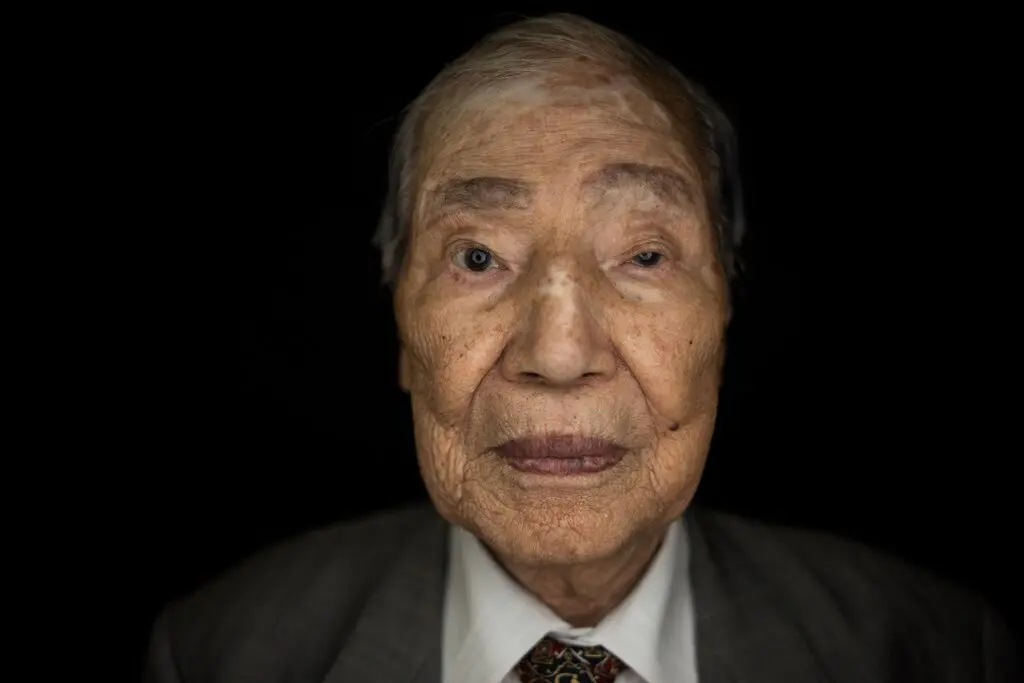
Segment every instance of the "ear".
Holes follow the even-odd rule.
[[[399,366],[398,371],[398,376],[399,384],[402,390],[407,393],[409,392],[409,378],[410,372],[408,355],[404,346],[402,344],[399,349],[399,357],[398,362]]]

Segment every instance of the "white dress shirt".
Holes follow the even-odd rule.
[[[658,552],[644,576],[625,600],[593,628],[573,628],[513,580],[499,565],[476,537],[458,526],[450,529],[449,560],[442,638],[442,683],[521,683],[513,670],[520,659],[546,634],[573,645],[606,647],[630,667],[617,677],[616,683],[697,683],[694,618],[688,570],[689,549],[685,525],[679,519],[671,525]]]

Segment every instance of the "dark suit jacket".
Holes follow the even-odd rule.
[[[699,683],[806,683],[1017,682],[1019,671],[1011,638],[979,597],[952,587],[860,545],[808,532],[773,527],[699,509],[685,513],[691,546],[691,578],[696,612]],[[148,683],[440,683],[442,609],[447,555],[446,525],[432,509],[424,507],[390,512],[308,534],[269,550],[164,611],[155,625],[145,675]]]

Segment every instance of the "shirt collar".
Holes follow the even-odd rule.
[[[594,628],[573,628],[513,580],[500,566],[476,537],[458,526],[450,528],[450,556],[443,639],[444,683],[500,683],[526,652],[548,633],[566,642],[581,645],[603,645],[625,661],[647,683],[664,683],[691,680],[695,673],[693,613],[688,574],[689,552],[686,530],[681,519],[671,523],[662,544],[644,576],[627,598]]]

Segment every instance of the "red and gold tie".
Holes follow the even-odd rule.
[[[520,661],[515,670],[523,683],[612,683],[617,675],[626,668],[624,663],[603,647],[580,647],[568,645],[546,636]]]

